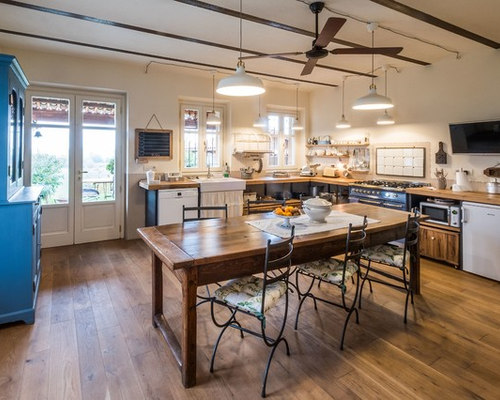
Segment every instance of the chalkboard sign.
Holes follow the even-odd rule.
[[[136,158],[139,161],[146,161],[149,159],[172,160],[172,130],[135,129],[136,138],[135,142]]]

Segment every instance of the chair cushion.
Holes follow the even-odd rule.
[[[255,276],[248,276],[241,278],[232,280],[215,290],[214,294],[216,299],[224,302],[230,305],[249,312],[260,318],[264,317],[261,315],[262,305],[262,297],[263,279]],[[266,286],[266,291],[264,309],[265,312],[275,305],[280,298],[284,295],[287,289],[286,283],[282,281],[278,281]]]
[[[320,278],[334,284],[342,284],[343,262],[344,261],[333,258],[329,258],[306,263],[298,265],[297,267],[300,271]],[[345,280],[349,279],[358,269],[358,265],[348,260],[345,273]]]
[[[403,255],[405,250],[401,247],[396,245],[386,244],[381,245],[377,245],[363,250],[361,258],[395,267],[402,268],[403,266]],[[406,251],[406,259],[409,260],[410,255],[409,251]]]

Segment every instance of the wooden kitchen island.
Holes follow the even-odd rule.
[[[153,325],[159,328],[173,353],[181,370],[182,381],[186,388],[196,385],[197,309],[197,287],[216,282],[262,272],[266,244],[268,239],[275,241],[277,237],[262,231],[246,223],[249,219],[275,218],[272,213],[232,218],[227,220],[217,219],[143,228],[138,229],[140,236],[152,251],[152,311]],[[353,203],[334,206],[336,210],[367,217],[381,221],[370,225],[367,229],[366,247],[398,239],[404,236],[408,213],[377,207]],[[295,237],[292,264],[304,263],[344,252],[347,229],[343,228],[325,232]],[[174,334],[163,312],[163,282],[162,275],[164,270],[172,274],[180,281],[182,288],[182,337],[180,343]],[[410,279],[415,293],[419,294],[420,276],[418,255],[416,261],[410,268]]]

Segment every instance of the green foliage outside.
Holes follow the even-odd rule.
[[[114,175],[115,169],[115,161],[114,159],[110,159],[106,166],[106,170],[112,175]]]
[[[63,181],[64,177],[63,172],[64,160],[53,155],[47,154],[33,154],[32,161],[32,184],[39,184],[44,186],[41,196],[45,199],[46,202],[51,203],[51,198]]]

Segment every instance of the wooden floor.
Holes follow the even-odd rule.
[[[151,327],[151,290],[150,255],[141,241],[112,241],[43,250],[43,275],[34,325],[12,324],[0,326],[0,399],[132,399],[259,399],[260,381],[268,350],[257,338],[246,336],[243,340],[234,332],[228,332],[219,349],[215,374],[210,374],[208,369],[212,346],[218,332],[209,318],[208,305],[200,306],[198,314],[198,386],[185,390],[180,382],[180,373],[159,332]],[[310,302],[304,305],[298,330],[294,332],[292,323],[297,304],[296,297],[291,296],[291,313],[285,334],[290,343],[291,356],[287,358],[283,348],[278,348],[271,369],[268,384],[268,398],[284,399],[500,399],[500,284],[423,259],[422,296],[417,295],[406,326],[402,322],[403,294],[386,287],[375,286],[373,295],[366,295],[359,325],[349,325],[344,352],[338,349],[344,313],[320,304],[317,313]],[[166,313],[174,321],[179,321],[179,283],[168,279],[166,286]],[[179,323],[173,322],[173,328],[179,333]]]

